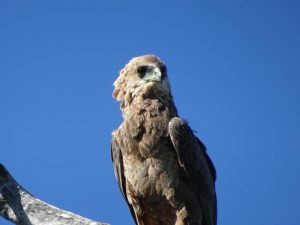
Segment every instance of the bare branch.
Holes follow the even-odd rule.
[[[106,224],[90,220],[73,213],[57,208],[42,201],[36,198],[30,194],[13,179],[13,178],[2,164],[0,164],[0,215],[6,219],[16,224],[21,225],[79,225],[108,225]]]

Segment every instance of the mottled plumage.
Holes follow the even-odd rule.
[[[111,151],[115,174],[122,193],[128,204],[135,222],[140,225],[216,225],[216,201],[215,186],[216,172],[203,144],[194,134],[186,122],[179,118],[172,97],[165,64],[157,57],[152,54],[134,58],[121,70],[120,75],[114,84],[115,88],[113,95],[121,104],[121,109],[124,120],[118,129],[113,132]]]

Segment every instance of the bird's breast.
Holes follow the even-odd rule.
[[[130,185],[137,196],[154,195],[164,196],[170,198],[174,193],[174,189],[177,185],[179,177],[178,173],[179,173],[177,157],[175,151],[168,135],[168,124],[172,115],[167,107],[158,100],[147,100],[149,101],[134,102],[126,111],[126,116],[121,126],[118,130],[119,134],[117,136],[122,137],[119,142],[123,155],[123,160],[125,176],[127,181]]]
[[[148,195],[154,195],[163,196],[168,199],[174,196],[175,189],[178,183],[178,164],[174,154],[166,146],[156,151],[161,152],[158,157],[150,157],[145,159],[134,157],[134,155],[128,155],[123,158],[124,162],[125,176],[127,181],[130,185],[137,196],[145,197]]]

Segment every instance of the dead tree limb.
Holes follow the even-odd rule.
[[[36,198],[29,193],[21,186],[17,183],[2,164],[0,164],[0,215],[6,219],[18,225],[86,225],[106,225],[103,223],[97,222],[80,216],[71,212],[66,211],[55,207],[44,202]]]

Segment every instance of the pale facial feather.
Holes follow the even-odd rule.
[[[154,92],[158,99],[162,97],[170,94],[170,85],[168,80],[167,75],[163,78],[161,83],[159,82],[146,81],[140,77],[138,71],[137,71],[140,66],[161,67],[166,65],[157,57],[152,55],[144,55],[146,56],[135,57],[120,71],[120,75],[114,83],[115,89],[113,93],[113,97],[120,101],[132,101],[132,98],[139,97],[137,96],[143,97],[147,96],[150,91]]]

